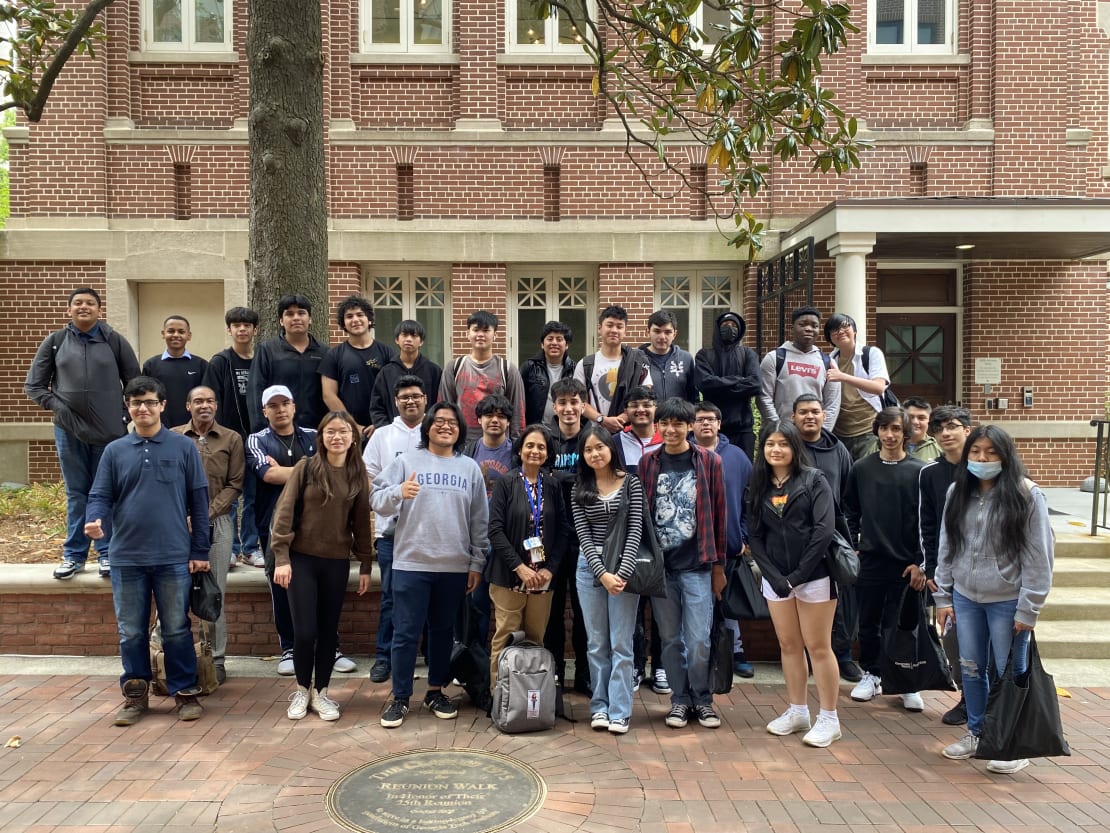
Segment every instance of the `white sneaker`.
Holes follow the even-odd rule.
[[[252,566],[258,568],[265,568],[265,558],[262,550],[256,550],[243,558],[245,561]]]
[[[808,731],[811,727],[810,713],[796,713],[788,709],[784,714],[768,723],[766,728],[769,733],[779,736],[787,736],[802,731]]]
[[[924,703],[920,694],[916,692],[911,693],[906,693],[901,695],[903,706],[905,710],[912,712],[923,712],[924,708]]]
[[[287,718],[294,720],[300,720],[306,716],[310,700],[308,690],[304,688],[298,687],[296,691],[290,696],[290,704],[287,710]]]
[[[870,701],[874,696],[882,694],[881,679],[869,673],[865,672],[862,678],[851,691],[850,696],[852,700],[863,702]]]
[[[292,650],[288,650],[283,653],[277,665],[277,673],[282,676],[293,676],[295,673],[294,659]]]
[[[1007,761],[993,760],[988,763],[987,770],[993,773],[1000,774],[1014,774],[1028,767],[1030,763],[1029,759],[1016,759],[1018,760]]]
[[[333,671],[340,673],[351,673],[358,669],[355,662],[338,651],[337,650],[333,666]]]
[[[839,721],[819,715],[814,726],[803,738],[803,743],[812,747],[825,748],[835,741],[841,739],[842,735]]]
[[[942,752],[943,757],[953,760],[965,760],[974,756],[977,750],[979,738],[969,732],[956,742],[945,747]]]
[[[604,712],[598,712],[591,715],[591,721],[590,725],[593,730],[603,731],[608,729],[610,725],[610,722],[608,714]]]
[[[317,691],[314,688],[311,692],[309,706],[313,712],[317,713],[322,720],[329,721],[337,720],[340,716],[340,711],[337,703],[329,698],[327,695],[328,688]]]

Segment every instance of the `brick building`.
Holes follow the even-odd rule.
[[[968,404],[979,418],[1001,423],[1018,437],[1036,478],[1046,485],[1075,484],[1088,469],[1093,447],[1088,420],[1103,414],[1107,396],[1107,261],[1110,248],[1110,3],[1091,0],[854,0],[860,30],[844,54],[826,62],[826,81],[874,145],[860,170],[837,180],[775,161],[771,186],[747,207],[769,222],[768,259],[813,239],[816,304],[825,312],[848,311],[901,368],[894,378],[897,393]],[[713,319],[724,308],[743,309],[755,347],[756,271],[741,264],[696,196],[655,197],[627,159],[619,123],[590,89],[593,72],[566,20],[531,21],[526,0],[332,0],[323,4],[325,123],[332,296],[360,290],[373,299],[384,340],[401,317],[419,317],[430,331],[426,350],[439,360],[461,348],[462,320],[477,307],[503,317],[502,346],[515,361],[534,353],[541,323],[557,317],[573,325],[575,356],[595,347],[595,311],[613,301],[629,308],[637,340],[652,309],[665,306],[679,313],[683,346],[702,347]],[[194,351],[207,356],[223,346],[222,310],[246,300],[247,84],[245,0],[119,0],[104,12],[108,40],[93,59],[75,59],[66,69],[41,124],[9,128],[13,214],[0,239],[0,282],[12,311],[0,343],[0,480],[57,477],[51,431],[41,412],[22,395],[22,380],[36,344],[61,322],[66,289],[88,283],[105,293],[107,319],[131,339],[142,359],[160,350],[159,324],[168,312],[185,312],[194,320]],[[1001,376],[989,396],[1008,399],[1008,409],[989,409],[974,367],[981,358],[1001,359]],[[703,152],[689,147],[683,156],[695,177],[702,173]],[[1032,405],[1023,407],[1022,389],[1033,388]],[[762,349],[778,340],[767,328]]]

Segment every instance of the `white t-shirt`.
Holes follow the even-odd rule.
[[[591,381],[586,381],[584,373],[583,361],[579,361],[575,367],[574,378],[586,385],[587,389],[587,402],[593,405],[603,415],[608,415],[613,395],[617,385],[619,367],[621,362],[621,356],[611,359],[599,352],[594,355],[594,363]]]

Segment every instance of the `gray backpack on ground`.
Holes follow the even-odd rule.
[[[523,633],[517,632],[503,651],[499,659],[495,686],[492,695],[491,717],[495,726],[504,733],[520,733],[550,729],[554,726],[556,714],[556,672],[554,659],[550,651],[539,644],[523,638]]]

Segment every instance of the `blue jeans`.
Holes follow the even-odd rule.
[[[152,678],[149,631],[152,595],[156,607],[161,632],[168,689],[171,695],[196,686],[196,658],[189,614],[189,597],[192,584],[187,563],[147,566],[113,566],[111,572],[113,599],[120,641],[120,649],[123,671],[120,681],[121,687],[128,679],[141,679],[149,682]]]
[[[579,556],[576,578],[578,594],[587,636],[587,653],[592,690],[590,713],[605,713],[612,719],[629,719],[632,711],[633,641],[639,597],[630,593],[622,593],[614,596],[599,585],[584,556]]]
[[[85,443],[64,429],[54,425],[55,444],[64,481],[67,501],[66,519],[67,535],[63,547],[63,557],[84,564],[87,559],[90,540],[84,533],[84,529],[87,501],[105,445]],[[108,555],[110,535],[93,543],[98,556]]]
[[[666,573],[667,599],[652,598],[653,614],[658,619],[662,648],[662,660],[672,691],[671,704],[685,706],[712,705],[713,698],[709,686],[710,639],[713,614],[712,574],[710,570]]]
[[[381,594],[375,658],[391,663],[391,655],[394,632],[393,611],[393,560],[394,538],[380,537],[376,539],[376,551],[380,575],[380,590]]]
[[[391,656],[393,688],[393,698],[407,700],[412,694],[417,651],[425,623],[427,627],[428,686],[441,687],[451,682],[450,664],[455,620],[459,607],[466,594],[467,573],[444,573],[425,571],[395,570],[393,574],[393,593],[404,602],[394,608],[394,633]]]
[[[259,534],[256,526],[254,505],[257,488],[257,477],[249,470],[245,473],[241,498],[243,506],[242,515],[238,515],[239,498],[233,503],[230,512],[231,518],[238,518],[238,531],[234,540],[234,554],[237,556],[244,553],[248,554],[260,549]]]
[[[964,694],[968,719],[968,731],[975,736],[981,735],[989,688],[991,667],[1001,674],[1013,644],[1015,648],[1014,675],[1023,673],[1027,669],[1029,632],[1014,633],[1014,620],[1018,599],[989,603],[974,602],[953,590],[953,607],[958,625],[957,633]]]

